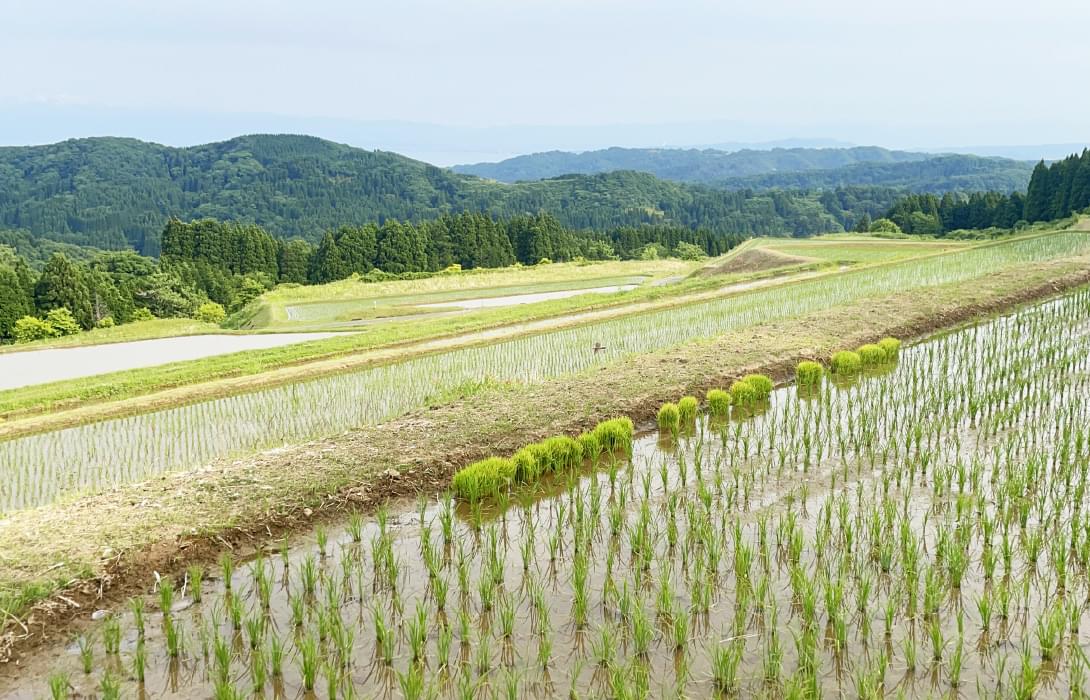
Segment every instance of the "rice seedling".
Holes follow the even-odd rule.
[[[879,341],[877,344],[882,350],[884,354],[884,360],[887,362],[892,362],[898,357],[901,345],[901,341],[898,339],[890,337],[886,337]]]
[[[863,365],[863,361],[861,357],[858,353],[851,351],[838,351],[831,356],[830,363],[830,368],[833,373],[839,375],[851,375],[856,373]]]
[[[887,356],[885,350],[877,344],[864,344],[855,351],[860,360],[863,367],[874,367],[883,364],[886,360]]]
[[[768,399],[772,392],[774,387],[774,383],[768,376],[761,374],[750,374],[743,377],[741,381],[751,385],[756,393],[756,400],[761,401]]]
[[[711,389],[707,392],[706,401],[709,412],[712,416],[719,417],[728,416],[732,400],[730,393],[722,389]]]
[[[806,360],[799,363],[796,368],[796,383],[798,387],[803,388],[812,389],[820,384],[824,373],[824,368],[820,363]]]
[[[77,640],[77,644],[82,671],[86,675],[90,674],[94,667],[94,643],[92,638],[82,634]]]
[[[63,672],[55,672],[50,675],[49,680],[50,695],[53,700],[66,700],[69,695],[70,679],[67,673]]]
[[[679,423],[686,425],[695,420],[699,406],[698,400],[692,396],[684,396],[677,403],[678,419]]]
[[[681,417],[680,410],[677,404],[671,402],[667,402],[662,405],[658,411],[657,420],[660,431],[671,434],[676,434],[680,428]]]
[[[200,603],[202,599],[202,587],[204,575],[204,570],[203,566],[197,565],[192,565],[187,570],[187,583],[192,601],[195,603]]]

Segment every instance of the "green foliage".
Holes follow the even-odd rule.
[[[799,387],[815,387],[820,384],[824,373],[824,368],[820,363],[812,361],[802,361],[797,365],[796,372],[796,382]]]
[[[858,353],[850,351],[838,351],[831,356],[830,365],[830,369],[834,374],[843,375],[852,374],[859,371],[862,365],[862,359]]]
[[[12,336],[16,343],[24,343],[51,338],[57,337],[61,334],[48,322],[31,316],[26,316],[17,320],[14,325],[12,331]]]
[[[864,344],[857,349],[857,353],[864,367],[873,367],[884,363],[886,359],[886,353],[878,344]]]
[[[743,377],[742,381],[746,382],[752,386],[756,392],[758,400],[764,400],[769,397],[774,387],[773,381],[765,375],[759,374],[751,374]]]
[[[695,419],[699,405],[698,400],[692,396],[685,396],[680,399],[677,404],[679,419],[680,423],[689,423]]]
[[[459,497],[472,502],[498,495],[504,489],[508,488],[515,478],[516,472],[514,460],[495,457],[491,457],[470,465],[456,473],[452,481],[452,489]]]
[[[74,335],[80,333],[82,329],[70,311],[66,308],[52,308],[46,315],[45,321],[54,329],[56,336],[63,336]]]
[[[721,417],[729,414],[732,398],[730,393],[721,389],[711,389],[707,392],[706,401],[711,415]]]
[[[148,308],[140,307],[135,310],[133,314],[132,321],[136,322],[145,321],[149,321],[155,319],[155,315]]]
[[[886,361],[893,361],[898,357],[901,344],[901,340],[887,336],[878,342],[878,346],[883,350]]]
[[[902,233],[902,230],[900,226],[889,218],[880,218],[871,223],[867,231],[874,233]]]
[[[707,257],[702,249],[692,244],[684,242],[679,242],[676,247],[674,253],[676,257],[682,260],[695,261],[703,260]]]
[[[35,304],[39,311],[44,312],[59,308],[67,308],[81,327],[88,329],[93,326],[90,290],[86,284],[85,277],[79,268],[63,254],[58,253],[52,256],[43,269],[35,287]]]
[[[33,299],[28,293],[14,268],[0,263],[0,341],[11,340],[14,336],[14,326],[19,319],[34,313]]]
[[[751,383],[743,379],[733,382],[729,390],[733,405],[750,408],[760,400],[760,394],[756,387]]]
[[[677,432],[680,427],[680,411],[678,405],[671,402],[667,402],[662,405],[659,410],[657,416],[657,421],[659,429],[665,432]]]
[[[219,324],[223,322],[226,317],[226,313],[224,309],[220,304],[213,302],[206,302],[198,307],[194,315],[195,319],[206,323],[215,324]]]
[[[615,453],[621,451],[630,454],[634,427],[629,418],[617,418],[601,422],[594,429],[575,438],[557,436],[523,447],[511,459],[491,457],[470,465],[457,472],[452,480],[452,489],[459,498],[472,502],[494,497],[515,483],[533,483],[547,473],[579,468],[585,459],[596,459],[601,452]]]

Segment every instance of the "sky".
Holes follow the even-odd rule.
[[[17,145],[91,135],[133,136],[180,146],[257,131],[297,131],[459,163],[490,155],[556,148],[576,150],[614,145],[689,145],[812,137],[901,148],[1090,142],[1089,52],[1083,40],[1090,18],[1087,0],[915,0],[911,3],[870,0],[655,1],[651,0],[306,0],[191,0],[171,4],[160,0],[1,0],[0,144]]]

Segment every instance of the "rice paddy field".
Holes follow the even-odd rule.
[[[760,242],[759,249],[797,257],[814,259],[841,264],[868,264],[908,258],[924,255],[962,250],[973,244],[959,241],[912,241],[896,239],[891,240],[840,234],[803,240],[781,239],[767,239]]]
[[[911,345],[891,339],[799,365],[796,382],[774,389],[766,379],[751,377],[701,397],[680,397],[659,412],[659,430],[618,417],[578,437],[561,436],[472,465],[455,477],[450,490],[387,506],[264,548],[255,559],[224,556],[216,567],[198,567],[158,581],[153,592],[95,615],[101,620],[68,643],[42,649],[13,675],[0,675],[4,697],[402,697],[406,698],[643,697],[1082,697],[1086,685],[1090,531],[1084,511],[1090,467],[1090,290],[1085,289]],[[979,269],[997,261],[976,256],[967,263]]]
[[[539,382],[592,369],[641,353],[660,351],[753,325],[796,316],[869,297],[968,279],[1030,262],[1076,255],[1090,251],[1090,237],[1084,232],[1069,231],[968,248],[957,253],[810,279],[725,298],[431,355],[334,376],[0,442],[0,512],[29,508],[229,457],[338,433],[360,425],[382,422],[424,406],[444,396],[458,395],[487,384]]]

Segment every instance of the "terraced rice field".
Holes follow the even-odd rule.
[[[41,654],[1,691],[17,698],[78,695],[237,698],[256,693],[284,697],[864,697],[1080,697],[1087,682],[1086,629],[1090,591],[1090,535],[1084,504],[1090,469],[1090,290],[1084,290],[894,352],[859,349],[863,366],[800,367],[802,381],[744,405],[744,387],[734,387],[730,411],[710,401],[714,415],[687,415],[692,402],[683,399],[662,432],[640,432],[630,445],[580,435],[578,458],[524,483],[510,482],[484,499],[459,500],[444,494],[390,507],[240,562],[226,556],[216,570],[194,569],[108,615],[95,631]]]
[[[135,481],[166,471],[205,464],[219,458],[332,434],[360,425],[383,421],[425,405],[431,397],[489,381],[535,382],[588,370],[633,354],[666,350],[683,343],[713,337],[738,328],[796,316],[848,302],[921,287],[969,279],[1028,262],[1073,255],[1090,250],[1090,235],[1072,231],[971,248],[955,254],[807,280],[772,288],[753,290],[747,294],[521,338],[501,343],[463,349],[283,387],[0,442],[0,512],[46,504],[60,497]]]

